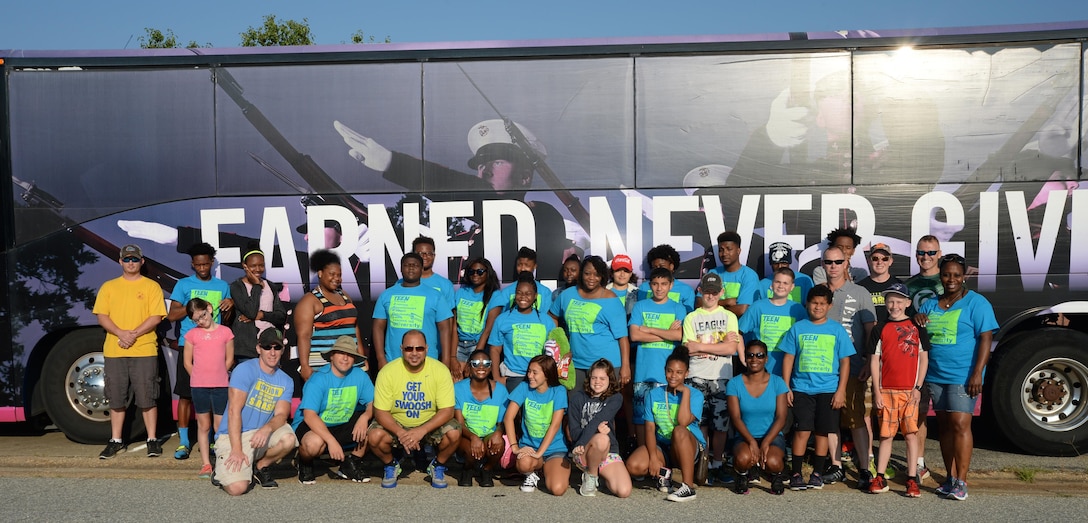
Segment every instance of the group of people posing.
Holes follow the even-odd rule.
[[[375,301],[369,354],[354,302],[341,290],[341,261],[332,251],[316,251],[309,262],[317,282],[292,313],[302,387],[301,402],[289,424],[295,380],[281,369],[287,314],[276,285],[263,279],[264,254],[255,248],[243,256],[244,277],[229,285],[209,274],[215,250],[203,243],[190,250],[195,274],[180,281],[171,294],[169,311],[156,309],[151,288],[138,279],[143,260],[136,245],[122,248],[123,276],[104,284],[94,310],[106,331],[107,395],[120,406],[132,388],[146,421],[154,409],[156,391],[139,392],[149,370],[127,361],[137,340],[153,339],[160,319],[182,320],[177,384],[179,427],[195,412],[202,474],[234,496],[255,487],[276,487],[268,467],[296,450],[299,482],[315,483],[314,461],[325,453],[341,466],[331,474],[353,481],[370,482],[361,462],[368,451],[382,464],[381,487],[395,488],[407,457],[426,470],[432,487],[446,488],[449,460],[462,461],[458,485],[490,487],[501,472],[523,474],[522,491],[561,495],[569,488],[572,464],[581,471],[578,493],[592,497],[602,487],[619,498],[630,495],[633,478],[649,478],[670,501],[693,501],[698,486],[718,482],[746,495],[750,484],[767,479],[774,494],[812,489],[844,480],[842,434],[852,439],[859,488],[874,493],[887,491],[892,439],[901,431],[907,444],[906,496],[918,497],[928,470],[924,461],[925,422],[931,401],[936,414],[947,475],[936,494],[964,500],[972,446],[970,426],[996,321],[988,301],[965,287],[968,264],[961,255],[942,256],[936,237],[922,237],[915,253],[921,272],[903,283],[891,275],[892,249],[879,243],[868,247],[869,270],[849,264],[861,240],[852,229],[835,229],[812,277],[793,271],[793,248],[783,243],[772,244],[767,252],[772,272],[762,280],[742,262],[740,235],[728,231],[717,237],[719,265],[702,276],[696,290],[673,277],[681,258],[671,245],[658,245],[647,252],[648,276],[640,285],[629,256],[572,258],[563,263],[559,288],[553,291],[536,279],[536,252],[526,247],[517,252],[515,281],[503,288],[489,260],[477,257],[464,266],[459,287],[434,271],[434,241],[420,236],[400,261],[401,278]],[[120,434],[125,409],[119,408],[113,437],[100,457],[108,459],[125,447]],[[188,431],[181,431],[177,459],[189,457]],[[148,455],[153,454],[154,424],[149,421]],[[813,470],[805,480],[801,472],[807,456]],[[214,465],[209,434],[215,426]]]

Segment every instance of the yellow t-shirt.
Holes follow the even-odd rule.
[[[438,359],[426,358],[423,368],[417,373],[410,373],[400,357],[399,358],[388,363],[378,374],[375,386],[374,408],[390,412],[396,422],[406,428],[412,428],[422,425],[432,418],[440,409],[455,407],[455,395],[453,383],[449,370]]]
[[[127,280],[121,277],[103,283],[98,293],[92,312],[97,315],[105,314],[121,329],[129,330],[137,327],[151,316],[166,317],[166,311],[164,297],[161,287],[154,281],[145,277],[135,280]],[[120,348],[118,336],[107,333],[103,348],[104,356],[115,358],[156,356],[158,352],[157,334],[153,331],[138,337],[134,345],[127,349]]]

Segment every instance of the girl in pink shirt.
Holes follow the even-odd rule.
[[[188,316],[197,326],[186,333],[183,353],[184,365],[191,377],[191,387],[198,428],[198,444],[203,464],[198,476],[206,479],[211,477],[212,470],[209,453],[209,431],[213,426],[218,427],[226,407],[229,382],[228,370],[234,365],[234,336],[231,329],[215,322],[211,304],[200,298],[194,298],[185,305]]]

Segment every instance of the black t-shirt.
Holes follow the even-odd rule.
[[[873,281],[871,277],[866,278],[856,283],[870,292],[871,296],[877,316],[877,322],[882,324],[886,322],[888,318],[888,314],[882,292],[897,283],[902,283],[899,279],[893,276],[883,283]]]

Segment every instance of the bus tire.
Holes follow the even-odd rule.
[[[57,343],[46,357],[41,377],[41,390],[44,406],[52,422],[71,440],[86,444],[104,444],[111,436],[109,409],[104,393],[104,363],[102,351],[105,335],[102,329],[80,329],[67,334]],[[131,407],[125,421],[132,424],[125,429],[135,439],[145,432],[142,416],[133,415],[135,409]]]
[[[1076,456],[1088,451],[1088,335],[1074,330],[1059,328],[1048,328],[1019,334],[1002,345],[988,367],[987,381],[983,397],[986,413],[1011,443],[1028,453],[1039,455]]]

